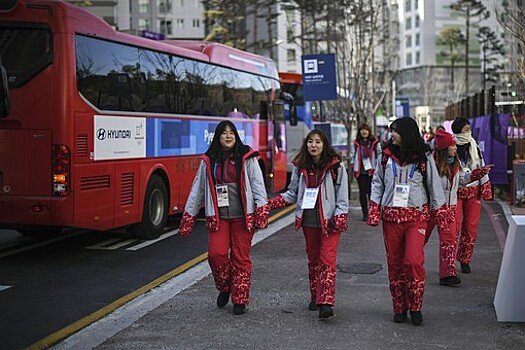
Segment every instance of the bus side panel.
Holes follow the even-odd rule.
[[[132,161],[130,162],[124,162],[116,163],[115,179],[116,187],[116,196],[114,199],[114,209],[115,215],[114,222],[114,226],[117,227],[125,226],[140,221],[140,211],[142,207],[140,191],[144,191],[147,186],[141,187],[139,184],[139,176],[138,176],[140,167],[138,161]]]
[[[115,167],[114,163],[101,162],[99,163],[76,165],[74,169],[74,177],[75,189],[74,194],[75,198],[74,207],[74,226],[91,229],[104,230],[113,228],[114,204],[117,182],[115,178]]]

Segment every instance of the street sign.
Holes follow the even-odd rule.
[[[395,102],[396,108],[395,114],[397,118],[404,117],[409,117],[410,115],[409,100],[408,98],[396,98]]]
[[[333,100],[337,99],[335,59],[335,54],[316,54],[312,55],[303,55],[302,59],[303,93],[305,101],[328,100]]]

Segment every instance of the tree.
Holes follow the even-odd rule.
[[[465,39],[459,28],[455,27],[447,27],[442,30],[439,34],[437,44],[444,44],[448,49],[448,51],[442,51],[441,54],[450,61],[451,67],[451,94],[453,94],[456,88],[455,81],[455,63],[462,58],[462,55],[458,52],[458,48],[464,43]],[[466,78],[466,82],[468,81]]]
[[[241,49],[246,49],[246,31],[245,20],[246,0],[203,0],[205,24],[205,40],[222,43],[226,45]]]
[[[500,57],[504,54],[502,42],[497,37],[495,32],[488,27],[481,27],[477,35],[482,47],[482,63],[483,85],[483,91],[486,91],[486,81],[496,81],[496,75],[497,70],[502,70],[503,68],[498,62]]]
[[[457,14],[465,18],[465,24],[466,32],[464,37],[465,39],[465,52],[464,56],[465,62],[465,76],[466,96],[469,92],[469,84],[468,80],[469,76],[469,51],[470,29],[471,25],[474,25],[478,23],[482,20],[488,18],[490,14],[481,0],[457,0],[456,2],[450,5],[450,8]]]
[[[507,2],[501,9],[497,8],[495,10],[497,20],[502,26],[509,39],[510,39],[507,46],[513,50],[512,54],[508,55],[509,59],[513,65],[512,70],[516,72],[518,77],[521,82],[521,85],[525,85],[525,57],[523,54],[525,51],[525,13],[523,8],[514,4]]]

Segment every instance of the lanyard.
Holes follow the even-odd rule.
[[[397,165],[395,161],[396,160],[391,159],[392,161],[392,167],[394,175],[394,183],[396,178],[398,177],[397,170]],[[413,163],[413,165],[409,175],[410,179],[414,178],[413,177],[417,166],[416,163]],[[401,169],[400,172],[400,179],[401,181],[402,174]],[[408,177],[405,182],[406,183],[408,183]]]

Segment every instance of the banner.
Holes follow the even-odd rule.
[[[508,184],[507,167],[507,134],[508,130],[509,114],[494,114],[496,115],[483,116],[469,119],[471,126],[473,137],[477,140],[484,159],[486,164],[495,164],[489,175],[492,184],[499,185],[504,184]]]

